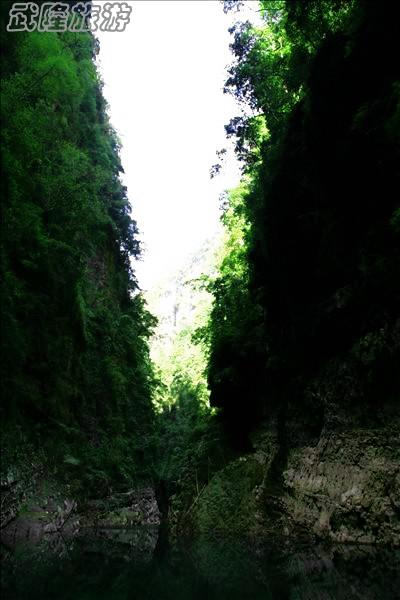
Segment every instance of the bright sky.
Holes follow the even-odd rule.
[[[146,290],[151,288],[168,273],[177,271],[190,253],[196,252],[204,240],[212,236],[219,228],[219,195],[225,189],[235,186],[239,179],[238,164],[231,153],[221,174],[211,180],[209,176],[210,167],[218,161],[215,151],[227,146],[224,125],[241,112],[233,98],[222,92],[227,67],[231,62],[229,26],[236,17],[232,14],[224,15],[221,4],[216,0],[157,1],[132,1],[131,22],[123,33],[100,32],[100,67],[105,84],[104,93],[110,105],[111,122],[116,129],[123,144],[121,156],[134,217],[138,224],[144,249],[143,259],[135,267],[141,287]],[[257,10],[257,2],[247,2],[247,12]]]

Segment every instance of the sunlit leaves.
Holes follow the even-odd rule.
[[[126,189],[119,178],[122,169],[119,157],[120,143],[109,122],[99,77],[92,59],[96,45],[90,33],[33,33],[13,36],[6,48],[8,64],[2,83],[2,182],[4,201],[0,260],[3,274],[2,303],[4,342],[7,349],[2,366],[5,396],[3,408],[7,423],[17,419],[23,423],[27,434],[38,429],[45,448],[52,448],[55,421],[63,426],[59,445],[49,453],[62,461],[66,454],[80,462],[63,462],[78,471],[83,485],[104,484],[116,477],[127,479],[143,475],[147,465],[140,464],[152,424],[151,392],[154,378],[147,341],[154,323],[137,291],[131,258],[139,253],[136,224],[132,217]],[[117,470],[115,462],[122,462]]]

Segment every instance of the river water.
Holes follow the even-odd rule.
[[[286,539],[247,540],[214,536],[184,540],[172,545],[155,528],[143,527],[137,529],[121,530],[85,531],[70,539],[65,539],[60,535],[54,536],[33,545],[20,545],[12,550],[3,546],[2,599],[51,600],[287,600],[329,600],[346,599],[379,600],[400,598],[399,551],[361,546],[322,547],[318,545],[294,544]]]

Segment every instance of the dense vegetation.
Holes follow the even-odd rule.
[[[154,380],[147,342],[155,321],[147,312],[134,275],[131,259],[139,254],[136,225],[131,216],[126,191],[120,180],[119,141],[109,122],[101,84],[94,61],[98,49],[96,39],[89,33],[7,33],[5,27],[11,2],[1,2],[2,70],[2,239],[0,256],[2,275],[2,421],[4,445],[24,455],[28,444],[40,445],[55,468],[80,487],[100,493],[110,485],[133,482],[148,476],[151,460],[146,445],[152,430],[151,389]]]
[[[140,254],[137,230],[120,176],[119,141],[110,124],[95,61],[98,46],[91,33],[5,33],[11,2],[1,2],[2,154],[2,235],[0,251],[3,355],[1,363],[3,443],[9,463],[40,448],[50,467],[81,492],[98,495],[152,478],[165,483],[167,496],[178,495],[172,510],[187,513],[214,472],[237,452],[250,447],[248,433],[264,421],[277,423],[282,436],[288,420],[297,421],[302,437],[319,432],[322,426],[352,417],[378,421],[380,412],[398,401],[400,386],[400,281],[399,126],[398,4],[357,0],[261,1],[262,27],[240,22],[232,28],[234,60],[225,87],[242,103],[245,111],[226,126],[227,136],[233,139],[244,170],[241,184],[223,197],[224,249],[217,262],[217,273],[202,278],[198,267],[213,271],[200,255],[177,279],[166,334],[162,318],[153,340],[154,368],[149,351],[149,339],[156,325],[140,293],[131,261]],[[225,1],[226,11],[240,6],[240,1]],[[220,423],[233,442],[229,447]],[[214,297],[211,308],[205,288]]]
[[[399,370],[400,349],[399,326],[400,287],[399,202],[399,96],[400,88],[398,54],[399,6],[391,3],[306,0],[301,2],[261,2],[262,28],[239,22],[232,30],[234,60],[225,89],[236,96],[252,113],[232,119],[226,130],[236,141],[236,151],[243,162],[243,184],[228,197],[224,220],[231,235],[219,275],[211,285],[215,298],[207,335],[211,348],[208,376],[212,405],[221,409],[223,420],[237,442],[246,445],[246,433],[263,419],[277,418],[283,428],[289,414],[316,432],[333,417],[346,419],[358,412],[364,420],[377,418],[381,408],[398,402],[400,389]],[[238,6],[239,2],[225,2],[226,11]]]
[[[202,333],[208,322],[212,297],[206,288],[206,279],[203,274],[213,271],[220,243],[217,239],[210,239],[198,250],[177,273],[161,282],[148,296],[149,308],[159,318],[151,344],[151,356],[157,369],[158,381],[154,394],[155,418],[155,433],[154,446],[155,450],[154,473],[156,481],[161,484],[159,501],[175,498],[169,516],[170,524],[176,524],[176,519],[184,517],[193,502],[212,475],[225,462],[226,451],[222,433],[214,415],[215,411],[209,408],[209,392],[206,379],[207,349]]]

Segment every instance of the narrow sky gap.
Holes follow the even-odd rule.
[[[133,2],[131,22],[124,33],[100,33],[100,68],[105,84],[104,92],[110,106],[111,122],[118,132],[123,145],[121,156],[134,217],[137,221],[144,250],[143,260],[135,264],[140,286],[145,290],[150,288],[164,275],[176,271],[189,255],[197,250],[206,239],[214,235],[219,229],[219,196],[222,191],[237,184],[239,179],[239,167],[231,151],[228,156],[222,173],[211,181],[209,174],[210,167],[217,162],[216,151],[228,145],[225,136],[224,125],[241,110],[233,99],[222,91],[226,76],[226,67],[231,62],[229,26],[237,15],[224,14],[220,3],[216,1],[159,1]],[[257,3],[249,2],[245,12],[252,16]]]

